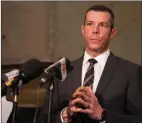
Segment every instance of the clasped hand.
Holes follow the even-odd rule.
[[[103,109],[99,103],[97,98],[93,92],[91,88],[92,87],[86,87],[82,86],[78,88],[72,96],[72,99],[69,104],[67,108],[66,107],[62,114],[62,117],[64,121],[70,121],[71,119],[71,118],[75,117],[77,113],[83,113],[88,115],[91,119],[100,120],[101,120],[101,115],[103,111]],[[78,104],[80,105],[82,106],[78,106]],[[83,107],[85,108],[82,108]]]

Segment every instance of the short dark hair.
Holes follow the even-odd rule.
[[[86,15],[88,12],[93,10],[94,11],[108,12],[110,14],[111,18],[110,22],[111,24],[111,29],[115,28],[114,27],[114,21],[115,17],[114,14],[111,9],[106,6],[102,5],[94,5],[89,8],[87,10],[85,14],[84,24],[85,24],[86,16]]]

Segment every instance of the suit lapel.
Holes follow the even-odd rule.
[[[73,66],[74,66],[73,74],[72,78],[73,82],[72,80],[73,83],[73,85],[72,88],[73,86],[72,90],[73,94],[77,88],[81,86],[81,80],[82,68],[83,56],[81,57],[77,60],[75,62]]]
[[[109,83],[110,78],[111,80],[111,76],[112,76],[118,61],[116,56],[114,56],[111,52],[110,54],[107,61],[105,66],[101,77],[97,88],[96,93],[103,95],[104,90]]]

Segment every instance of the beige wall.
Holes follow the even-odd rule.
[[[6,40],[2,40],[2,62],[3,64],[16,63],[21,63],[28,59],[36,57],[37,58],[45,61],[50,60],[51,60],[52,54],[52,19],[52,15],[51,13],[54,8],[54,5],[50,2],[2,2],[2,34],[6,36]]]
[[[141,33],[142,35],[141,28],[141,20],[142,22],[141,13],[141,2],[113,2],[115,1],[109,2],[48,2],[2,2],[2,34],[6,35],[6,39],[2,39],[2,64],[16,63],[20,63],[31,58],[35,57],[41,60],[47,61],[48,60],[54,61],[59,58],[63,56],[67,57],[71,60],[75,59],[81,55],[83,50],[84,39],[81,34],[80,28],[83,22],[85,12],[87,7],[93,4],[99,3],[104,4],[112,8],[116,16],[116,26],[119,30],[118,35],[115,40],[111,42],[111,48],[114,53],[119,56],[139,64],[141,64]]]

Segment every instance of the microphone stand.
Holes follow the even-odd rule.
[[[51,83],[49,89],[49,98],[48,111],[48,122],[46,123],[52,123],[50,122],[51,120],[51,109],[52,105],[51,107],[52,103],[52,100],[54,87],[54,78],[52,83],[51,81]]]
[[[49,74],[49,78],[45,81],[47,82],[48,80],[50,82],[49,87],[49,92],[48,90],[49,95],[48,106],[48,115],[47,119],[48,119],[47,123],[51,123],[51,115],[52,105],[52,101],[54,88],[54,84],[56,81],[56,79],[55,72],[52,71],[50,75]]]
[[[51,71],[51,74],[48,80],[50,81],[49,90],[48,94],[49,93],[48,109],[48,122],[46,123],[51,123],[51,117],[52,105],[53,93],[54,89],[54,85],[56,81],[56,79],[55,72],[52,73]]]
[[[16,119],[17,117],[17,112],[18,102],[17,98],[19,94],[19,89],[17,85],[14,87],[13,88],[13,93],[14,97],[13,106],[13,110],[12,123],[17,123]]]
[[[48,115],[47,119],[48,119],[47,123],[51,123],[51,114],[52,102],[54,87],[54,83],[56,82],[56,78],[55,73],[54,71],[50,71],[50,73],[49,73],[47,78],[42,78],[41,81],[44,82],[39,84],[40,87],[45,83],[49,82],[48,95],[49,93],[48,106]],[[36,123],[36,119],[37,115],[36,113],[34,117],[34,122],[32,123]]]

